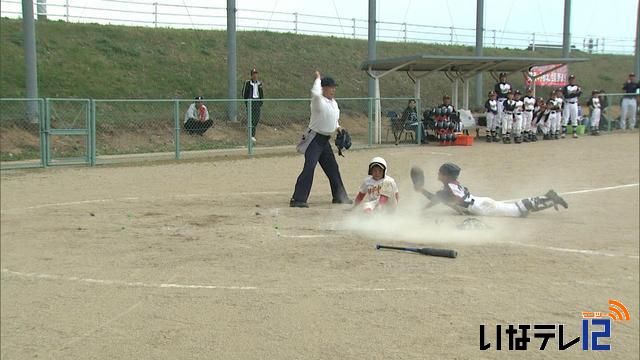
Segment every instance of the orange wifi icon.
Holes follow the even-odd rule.
[[[622,320],[626,321],[630,320],[630,315],[625,305],[622,304],[619,300],[609,299],[609,310],[612,312],[607,315],[615,321]]]

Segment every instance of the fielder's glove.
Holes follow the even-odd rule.
[[[343,149],[347,150],[350,149],[351,145],[352,145],[351,140],[350,134],[344,129],[339,129],[336,137],[335,142],[336,147],[338,148],[339,156],[344,156],[342,152]]]

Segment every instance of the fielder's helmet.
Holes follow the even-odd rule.
[[[521,95],[521,91],[519,90],[515,90],[514,95]]]
[[[460,167],[452,163],[444,163],[439,169],[439,173],[444,174],[442,175],[448,176],[454,179],[457,179],[460,173],[461,169]]]
[[[381,157],[376,157],[372,158],[369,164],[369,168],[368,173],[370,176],[372,173],[372,169],[374,166],[378,166],[382,168],[383,170],[383,179],[386,175],[387,168],[387,164],[385,160]]]
[[[495,91],[491,90],[493,91],[489,91],[488,96],[496,95]]]
[[[504,72],[502,72],[499,74],[499,78],[502,78],[507,76],[508,75]]]
[[[568,80],[575,79],[575,75],[571,74],[571,76],[570,74],[568,78],[570,79]]]

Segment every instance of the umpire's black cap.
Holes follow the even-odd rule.
[[[202,96],[197,96],[196,95],[195,100],[199,100],[200,101],[204,99]]]
[[[442,175],[448,176],[454,179],[457,179],[460,173],[461,169],[460,167],[455,164],[451,163],[444,163],[439,169],[439,173],[444,174]]]
[[[326,76],[321,79],[321,86],[324,87],[336,87],[337,85],[336,81],[333,78]]]

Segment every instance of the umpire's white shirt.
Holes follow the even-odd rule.
[[[311,114],[309,128],[319,134],[330,136],[340,127],[338,120],[339,120],[340,112],[337,102],[333,99],[328,99],[322,95],[321,79],[316,79],[311,90]]]

